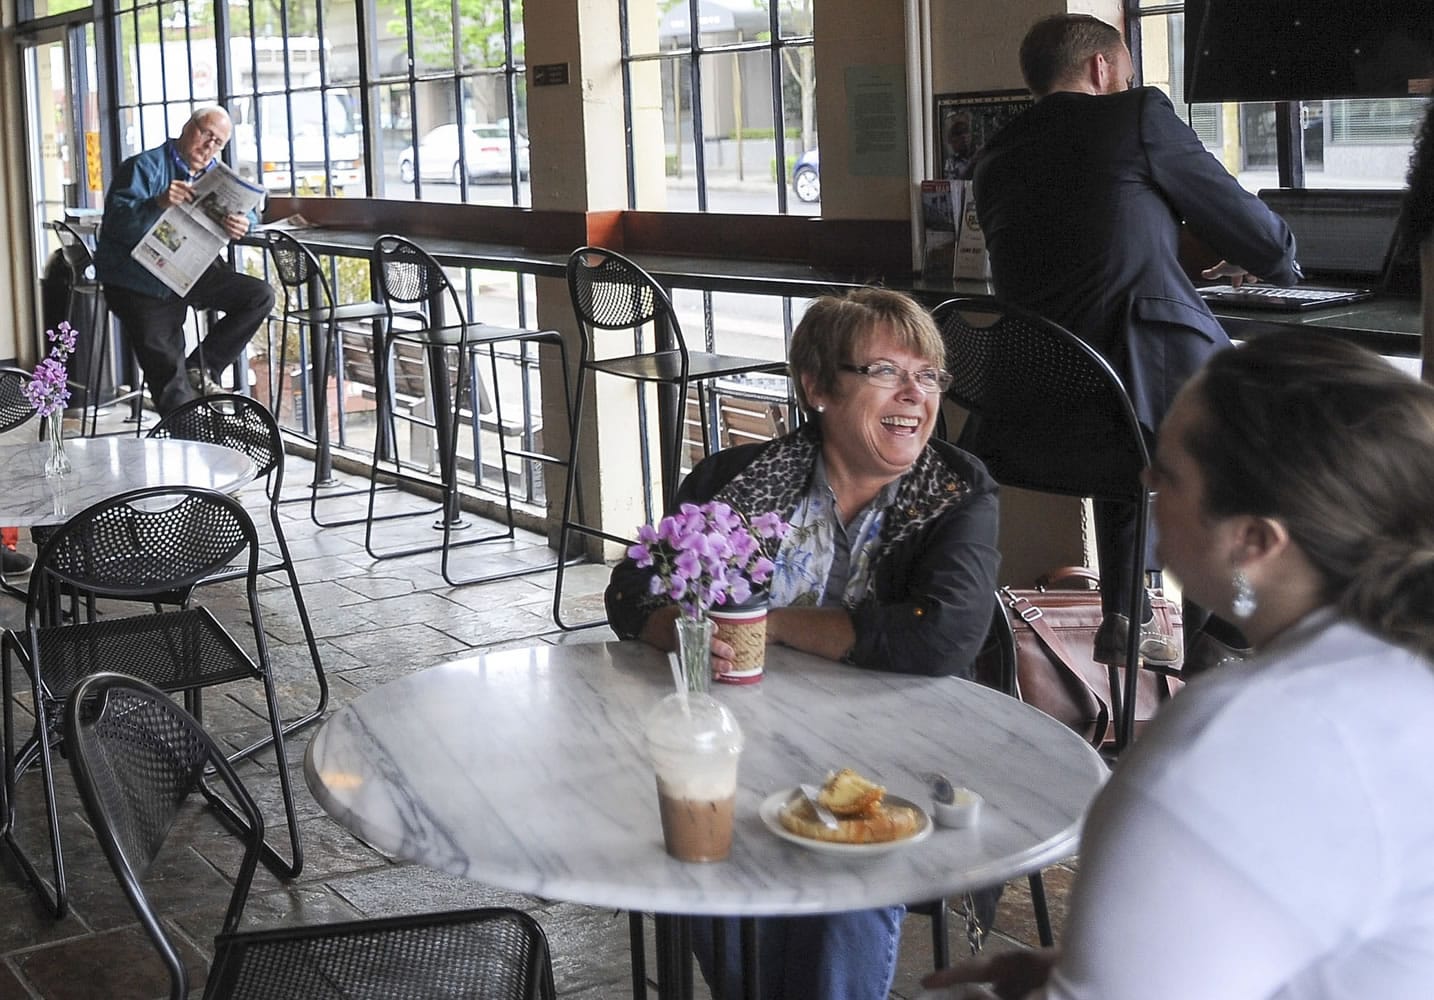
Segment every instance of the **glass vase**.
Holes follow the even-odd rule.
[[[63,477],[71,471],[72,467],[65,450],[63,432],[63,413],[54,413],[46,417],[47,437],[50,445],[44,472],[45,478]]]
[[[712,622],[706,617],[691,617],[684,614],[676,618],[677,652],[682,681],[688,692],[705,693],[710,691],[712,676],[711,643],[713,631]]]

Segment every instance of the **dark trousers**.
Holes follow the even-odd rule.
[[[1144,581],[1135,581],[1132,576],[1132,562],[1135,552],[1138,506],[1132,503],[1096,500],[1093,505],[1097,553],[1100,565],[1102,609],[1104,614],[1129,612],[1132,585],[1144,585]],[[1146,573],[1158,573],[1160,568],[1155,555],[1155,530],[1152,518],[1148,526],[1145,565]],[[1148,598],[1142,597],[1142,622],[1151,615]]]
[[[267,282],[238,272],[218,261],[209,267],[185,297],[159,298],[112,284],[104,288],[106,299],[141,367],[156,408],[162,416],[198,395],[188,380],[187,369],[200,367],[200,357],[212,378],[235,362],[274,306],[275,294]],[[185,358],[183,325],[189,308],[220,310],[224,317],[212,325],[204,339],[201,356],[199,348]]]

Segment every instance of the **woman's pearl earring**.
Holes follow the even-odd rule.
[[[816,411],[819,413],[824,413],[826,409],[825,404],[818,404],[816,407]]]
[[[1236,569],[1233,576],[1234,594],[1231,608],[1233,615],[1242,620],[1250,618],[1254,613],[1257,607],[1257,601],[1255,592],[1249,580],[1242,570]]]

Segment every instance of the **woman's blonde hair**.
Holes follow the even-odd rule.
[[[944,367],[945,350],[941,335],[927,310],[905,294],[881,288],[863,287],[842,295],[824,296],[812,301],[794,331],[789,351],[789,368],[799,406],[809,417],[813,411],[801,375],[810,375],[819,391],[830,394],[835,392],[841,364],[858,364],[857,355],[883,324],[902,349],[920,357],[934,367]]]
[[[1189,431],[1184,444],[1201,469],[1205,482],[1204,509],[1214,517],[1245,513],[1279,518],[1323,579],[1324,598],[1347,615],[1396,642],[1434,658],[1434,387],[1400,371],[1378,356],[1351,343],[1303,330],[1268,334],[1214,356],[1193,385],[1205,412]]]

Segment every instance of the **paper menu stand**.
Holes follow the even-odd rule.
[[[989,281],[991,276],[989,256],[976,211],[975,201],[971,194],[971,182],[964,182],[963,208],[956,247],[953,276],[957,280]]]
[[[937,277],[951,273],[955,257],[957,233],[957,221],[960,217],[961,185],[944,180],[925,180],[921,182],[923,275]]]

